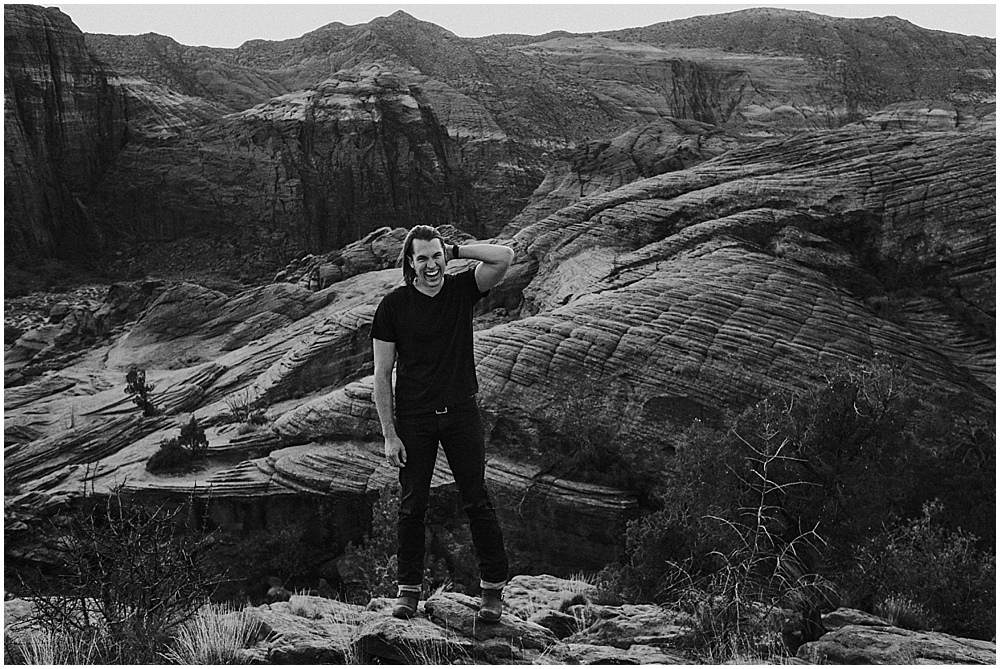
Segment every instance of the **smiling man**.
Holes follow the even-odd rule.
[[[419,224],[409,231],[402,250],[404,284],[386,296],[377,308],[372,327],[374,355],[374,397],[385,442],[386,461],[399,468],[400,502],[398,521],[398,594],[392,615],[402,619],[415,615],[422,587],[425,546],[424,520],[438,445],[443,448],[460,494],[480,566],[481,606],[477,617],[486,622],[499,621],[502,611],[502,591],[508,576],[508,561],[499,524],[485,485],[485,438],[476,398],[478,387],[474,362],[472,321],[474,305],[503,278],[515,257],[511,248],[495,244],[447,245],[437,229]],[[446,263],[459,257],[479,261],[479,265],[454,275],[445,275]],[[391,384],[393,366],[396,370],[395,390]]]

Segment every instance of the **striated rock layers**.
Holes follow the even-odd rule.
[[[104,212],[104,221],[121,242],[192,237],[215,241],[209,252],[217,269],[256,276],[284,265],[290,258],[341,248],[382,226],[409,226],[417,223],[460,225],[477,236],[492,236],[521,206],[538,181],[534,173],[516,166],[503,132],[485,115],[474,101],[440,83],[417,75],[397,74],[377,65],[339,72],[312,88],[281,95],[250,109],[222,117],[185,136],[132,142],[87,201],[91,208]]]
[[[4,5],[5,124],[4,129],[4,222],[6,262],[31,267],[28,257],[58,257],[77,260],[89,260],[101,245],[103,231],[82,202],[126,142],[124,94],[86,48],[84,37],[68,16],[58,10],[29,5]]]
[[[619,555],[624,524],[638,512],[633,493],[553,477],[530,458],[563,428],[554,417],[591,397],[600,411],[579,419],[612,422],[650,447],[669,449],[675,433],[697,419],[711,423],[776,389],[808,388],[835,366],[887,354],[904,362],[913,379],[987,407],[995,404],[995,129],[944,132],[875,131],[858,126],[767,142],[584,198],[499,241],[517,249],[516,266],[477,308],[476,356],[491,451],[487,470],[519,572],[592,570]],[[364,532],[358,515],[393,478],[379,456],[382,441],[372,397],[370,325],[377,302],[402,280],[398,269],[384,269],[398,253],[399,233],[386,227],[328,261],[343,271],[314,286],[291,271],[279,282],[232,295],[191,283],[161,286],[122,312],[140,311],[137,322],[62,368],[5,394],[5,476],[23,493],[10,504],[13,510],[76,495],[85,479],[100,491],[124,482],[127,491],[159,501],[203,494],[212,523],[230,533],[273,532],[300,525],[330,539],[330,557]],[[459,580],[471,579],[464,523],[450,476],[442,462],[434,481],[435,516],[429,546]],[[174,436],[191,413],[208,428],[209,456],[199,471],[176,477],[155,476],[143,468],[161,441]],[[141,419],[123,392],[125,371],[134,364],[145,368],[162,416]],[[270,425],[244,435],[232,410],[239,404],[262,406]],[[26,519],[11,544],[29,540],[34,529]]]

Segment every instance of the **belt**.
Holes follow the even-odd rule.
[[[456,404],[453,404],[431,409],[412,410],[398,413],[400,417],[435,414],[436,415],[444,415],[453,412],[464,411],[468,411],[477,409],[475,394]]]

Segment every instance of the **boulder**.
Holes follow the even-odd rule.
[[[889,626],[854,625],[848,624],[822,636],[819,640],[802,644],[797,653],[797,657],[811,664],[908,664],[963,664],[996,664],[996,642],[960,638],[941,633],[911,631]]]
[[[537,575],[518,574],[512,577],[504,590],[505,607],[514,615],[527,619],[541,612],[562,610],[563,606],[577,597],[592,598],[597,592],[597,587],[583,580],[559,578],[547,574]]]
[[[490,663],[508,663],[536,658],[549,647],[558,641],[548,629],[505,613],[497,623],[484,623],[476,617],[479,607],[477,598],[457,593],[443,593],[430,597],[423,606],[429,620],[439,626],[476,641],[475,654]]]
[[[656,605],[626,605],[619,606],[591,606],[588,611],[578,613],[580,618],[588,622],[585,628],[565,639],[565,643],[586,643],[627,649],[635,645],[663,647],[683,647],[693,641],[693,621],[691,616]]]

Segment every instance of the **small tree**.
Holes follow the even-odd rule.
[[[143,416],[150,417],[158,415],[159,411],[151,399],[150,394],[155,387],[153,384],[146,382],[146,378],[145,371],[140,369],[133,369],[127,373],[125,393],[129,395],[131,399],[143,412]]]
[[[188,423],[182,426],[179,439],[179,445],[196,453],[202,453],[207,449],[208,443],[204,428],[199,425],[195,417],[192,415]]]

